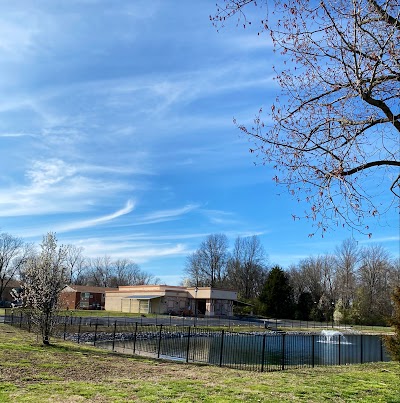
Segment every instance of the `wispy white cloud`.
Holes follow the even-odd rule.
[[[138,263],[144,263],[157,258],[171,258],[184,256],[188,254],[189,250],[184,243],[163,243],[151,242],[139,243],[135,241],[129,242],[121,242],[118,238],[114,239],[108,237],[107,239],[99,238],[93,238],[83,239],[80,241],[74,243],[83,247],[85,256],[92,257],[100,256],[105,254],[113,258],[128,258],[133,260]]]
[[[24,24],[19,23],[16,21],[12,21],[1,18],[0,21],[0,54],[3,54],[2,58],[6,57],[19,60],[27,53],[31,51],[35,44],[35,37],[39,31],[39,28],[35,24],[29,23],[29,19],[26,19]]]
[[[238,221],[235,217],[235,215],[231,212],[219,210],[207,209],[202,209],[201,211],[208,219],[211,223],[216,224],[234,224],[238,223]]]
[[[269,50],[273,49],[273,44],[272,40],[268,34],[254,35],[254,33],[243,35],[236,35],[231,37],[226,40],[227,46],[231,46],[234,51],[236,51],[239,49],[242,51],[265,50]]]
[[[46,214],[50,214],[58,212],[77,212],[84,211],[93,205],[95,200],[106,199],[121,192],[132,191],[133,187],[120,176],[117,178],[103,179],[98,176],[94,177],[85,176],[83,171],[89,168],[85,165],[82,172],[79,164],[69,164],[57,158],[45,161],[39,160],[33,162],[26,174],[27,184],[0,189],[0,216],[12,216]]]
[[[188,232],[176,233],[171,230],[169,230],[167,234],[154,233],[153,229],[147,232],[135,233],[130,233],[122,235],[104,235],[100,238],[96,238],[96,240],[100,240],[103,245],[113,244],[118,245],[122,248],[129,248],[133,245],[146,245],[149,243],[175,243],[176,240],[181,244],[186,243],[195,239],[197,240],[201,240],[206,237],[210,233],[202,232]],[[76,234],[71,237],[71,233],[67,239],[67,243],[71,243],[82,242],[79,234]],[[89,238],[92,240],[95,238]]]
[[[360,244],[379,243],[395,242],[399,242],[400,240],[400,235],[395,235],[397,236],[384,236],[375,238],[373,237],[369,238],[365,238],[361,239],[358,241]]]
[[[36,137],[36,135],[31,133],[24,133],[22,132],[18,133],[14,133],[6,132],[4,133],[0,133],[0,137],[5,137],[3,138],[10,137],[14,138],[21,137]]]
[[[75,230],[97,226],[108,222],[112,221],[117,218],[128,214],[134,210],[135,204],[132,200],[128,200],[125,206],[121,209],[113,213],[93,219],[77,221],[62,226],[56,227],[56,232],[60,233]]]
[[[183,207],[175,209],[166,210],[162,210],[147,214],[140,219],[140,223],[154,223],[169,220],[176,219],[183,215],[184,215],[197,209],[200,206],[196,204],[190,204]]]
[[[53,160],[41,161],[33,161],[32,166],[26,173],[27,178],[30,179],[33,185],[26,193],[40,193],[44,189],[51,185],[61,182],[63,180],[76,174],[76,168],[60,160],[52,159]]]

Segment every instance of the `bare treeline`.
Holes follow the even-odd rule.
[[[291,293],[287,298],[277,294],[276,301],[269,301],[273,305],[290,305],[281,308],[293,318],[305,320],[330,320],[366,323],[383,323],[392,313],[391,296],[396,286],[400,286],[400,258],[393,259],[385,248],[379,245],[371,244],[362,247],[353,239],[344,240],[331,254],[308,257],[291,266],[283,272],[290,286],[285,293]],[[265,305],[265,298],[260,298],[266,291],[278,286],[275,278],[271,277],[271,266],[258,236],[237,238],[230,250],[228,240],[225,234],[211,234],[201,243],[196,251],[187,257],[185,270],[187,275],[186,284],[194,286],[210,286],[237,290],[240,300],[251,302],[253,312],[262,314],[269,311]]]
[[[100,257],[88,258],[83,255],[83,248],[72,245],[67,245],[67,256],[66,260],[69,276],[69,284],[86,285],[104,287],[116,287],[124,285],[136,285],[157,284],[160,280],[149,273],[140,269],[139,265],[130,259],[125,258],[113,259],[109,256],[105,255]]]
[[[260,241],[257,236],[237,238],[230,253],[228,240],[225,234],[211,234],[204,240],[196,251],[187,257],[186,267],[185,269],[188,277],[186,281],[189,285],[196,286],[207,286],[223,288],[229,288],[237,290],[239,297],[245,300],[250,300],[258,297],[265,281],[268,272],[267,265],[268,260]]]
[[[333,254],[324,255],[303,259],[297,264],[290,267],[288,271],[290,283],[293,291],[293,297],[296,308],[295,316],[299,319],[334,320],[338,322],[383,323],[392,313],[391,295],[400,284],[400,260],[391,258],[390,254],[382,246],[373,244],[361,248],[356,241],[350,239],[344,241],[336,247]]]
[[[99,257],[88,258],[84,254],[84,249],[71,244],[63,245],[64,255],[62,265],[65,271],[65,283],[81,285],[85,285],[107,287],[117,287],[121,285],[132,285],[157,284],[160,280],[149,273],[140,269],[139,265],[130,259],[124,258],[114,259],[106,255]],[[41,254],[36,245],[26,243],[20,238],[7,233],[0,233],[0,301],[3,300],[3,295],[6,288],[12,280],[17,280],[23,278],[25,273],[28,269],[29,263],[35,260]]]

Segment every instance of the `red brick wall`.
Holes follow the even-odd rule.
[[[65,309],[104,309],[105,302],[104,293],[74,292],[65,292],[61,294],[61,298],[63,305]]]

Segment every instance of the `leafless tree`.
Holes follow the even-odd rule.
[[[357,282],[357,272],[360,252],[357,243],[354,239],[348,239],[343,241],[340,246],[336,247],[335,252],[337,271],[337,283],[339,296],[343,309],[346,310],[350,309],[355,297]]]
[[[64,246],[58,247],[56,238],[54,233],[48,233],[43,239],[40,252],[32,255],[25,261],[23,271],[23,286],[26,305],[30,312],[30,316],[33,327],[42,337],[43,344],[48,345],[56,320],[59,307],[59,296],[61,291],[64,287],[68,278],[68,273],[65,264],[67,252]]]
[[[300,265],[292,264],[291,264],[288,269],[287,271],[289,276],[290,285],[293,291],[293,298],[295,303],[297,304],[301,295],[304,293],[309,292],[309,290],[306,284],[302,270],[300,269]]]
[[[290,281],[294,286],[295,296],[295,302],[297,302],[307,294],[309,294],[310,303],[314,304],[312,309],[314,318],[318,317],[322,320],[322,315],[326,321],[331,318],[336,304],[338,300],[338,290],[335,260],[333,256],[327,254],[319,256],[306,258],[300,261],[297,267],[291,267],[289,272],[291,276]]]
[[[80,283],[85,271],[87,267],[83,253],[84,248],[78,247],[72,244],[68,244],[70,245],[66,245],[66,266],[68,270],[69,274],[69,283],[76,284]]]
[[[243,238],[239,237],[235,240],[233,251],[227,265],[227,282],[238,291],[239,297],[248,300],[253,299],[258,297],[262,289],[267,277],[266,258],[263,246],[257,236]]]
[[[198,250],[188,255],[186,259],[185,270],[187,276],[184,281],[185,286],[205,286],[208,282],[208,277],[203,271],[201,267],[201,263],[200,254]]]
[[[324,294],[328,300],[331,305],[335,305],[337,301],[338,297],[338,291],[336,266],[336,262],[334,256],[327,254],[320,258],[322,270],[322,278]]]
[[[284,60],[284,71],[276,69],[276,77],[283,93],[271,107],[272,124],[267,124],[262,111],[257,116],[252,127],[238,125],[254,144],[251,149],[265,164],[271,163],[277,172],[273,180],[284,185],[295,198],[310,203],[304,216],[312,220],[322,232],[335,225],[348,225],[370,235],[370,230],[365,224],[365,217],[382,215],[389,209],[399,209],[400,191],[400,138],[400,3],[396,0],[294,0],[268,2],[252,0],[225,0],[211,19],[218,28],[233,16],[245,27],[251,26],[246,6],[255,5],[259,8],[259,33],[264,30],[270,33],[276,49]],[[382,179],[370,184],[371,173]],[[387,192],[383,198],[379,181]]]
[[[142,270],[140,268],[137,264],[129,259],[120,259],[112,260],[110,256],[104,255],[106,256],[93,258],[89,260],[89,267],[87,271],[87,275],[86,284],[89,285],[101,287],[116,287],[124,285],[134,285],[157,284],[160,280],[154,277],[153,275]]]
[[[112,260],[110,256],[104,255],[106,256],[93,258],[88,261],[89,268],[88,269],[88,285],[100,287],[110,287],[110,285],[112,274]]]
[[[400,286],[400,257],[398,257],[392,261],[390,266],[389,279],[390,289],[394,292],[396,288]]]
[[[319,304],[324,294],[323,282],[322,263],[320,257],[310,257],[300,261],[299,265],[299,269],[301,273],[304,284],[305,291],[309,292],[311,294],[313,302]]]
[[[391,289],[389,285],[390,257],[387,251],[379,245],[373,245],[362,249],[360,267],[358,272],[359,280],[359,288],[356,302],[356,306],[363,321],[369,321],[373,323],[380,320],[384,324],[386,317],[390,317],[391,311]]]
[[[5,233],[1,233],[0,236],[0,300],[4,299],[3,298],[3,293],[5,289],[9,283],[15,276],[19,271],[23,262],[26,257],[28,250],[22,240],[9,234]]]
[[[202,242],[198,250],[187,258],[186,271],[189,276],[190,282],[197,286],[206,286],[217,287],[223,286],[225,280],[226,270],[226,266],[228,259],[228,241],[226,235],[222,234],[211,234]]]
[[[139,265],[129,259],[118,259],[112,263],[112,276],[111,287],[117,287],[121,285],[141,285],[156,284],[160,281],[152,275],[140,269]]]

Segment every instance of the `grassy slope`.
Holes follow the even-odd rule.
[[[270,373],[255,373],[208,366],[192,365],[116,355],[100,350],[59,341],[49,347],[44,347],[37,343],[35,336],[0,323],[0,402],[125,402],[129,401],[150,402],[194,402],[198,401],[211,402],[277,402],[292,401],[315,402],[329,401],[336,402],[400,402],[400,363],[387,363],[294,370]]]

